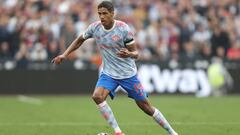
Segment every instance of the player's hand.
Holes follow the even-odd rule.
[[[131,57],[130,56],[131,52],[127,49],[126,48],[122,48],[118,53],[117,51],[117,56],[123,58]]]
[[[58,55],[60,56],[55,57],[51,62],[58,65],[62,63],[67,57],[63,55]]]

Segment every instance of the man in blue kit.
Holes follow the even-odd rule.
[[[74,51],[81,46],[84,41],[90,38],[94,38],[98,47],[99,47],[103,60],[103,70],[99,78],[94,91],[92,98],[95,102],[97,104],[98,108],[103,116],[114,130],[115,135],[125,135],[121,130],[118,124],[110,107],[107,103],[106,99],[109,94],[112,99],[115,95],[115,90],[119,85],[126,90],[130,98],[134,99],[136,103],[144,112],[150,116],[160,125],[171,135],[178,135],[173,129],[164,117],[160,111],[151,105],[147,99],[147,95],[144,91],[142,86],[137,76],[137,71],[135,61],[138,57],[138,53],[136,45],[134,40],[133,33],[127,24],[121,21],[114,19],[114,7],[112,3],[108,1],[102,1],[98,6],[98,12],[100,20],[89,25],[86,31],[81,35],[75,39],[63,54],[56,57],[51,61],[56,64],[61,64],[63,60],[66,60],[69,54]]]

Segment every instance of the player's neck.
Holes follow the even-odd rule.
[[[108,31],[112,30],[113,26],[114,28],[115,20],[112,20],[110,24],[105,26],[103,26],[106,31]]]

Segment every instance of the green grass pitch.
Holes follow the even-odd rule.
[[[113,135],[112,130],[101,116],[89,94],[84,96],[34,96],[30,97],[18,96],[0,96],[0,135],[96,135],[101,132],[106,132]],[[154,106],[160,109],[165,116],[180,135],[240,135],[240,96],[230,96],[215,98],[196,98],[192,96],[150,96],[149,99]],[[122,130],[128,135],[167,135],[167,133],[159,126],[154,122],[152,118],[146,115],[139,109],[137,107],[133,101],[125,96],[117,96],[115,100],[108,99],[108,101]]]

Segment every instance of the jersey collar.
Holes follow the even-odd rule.
[[[112,31],[115,27],[116,23],[116,20],[114,20],[114,23],[111,29],[105,29],[103,25],[102,26],[103,30],[107,32],[108,32]]]

